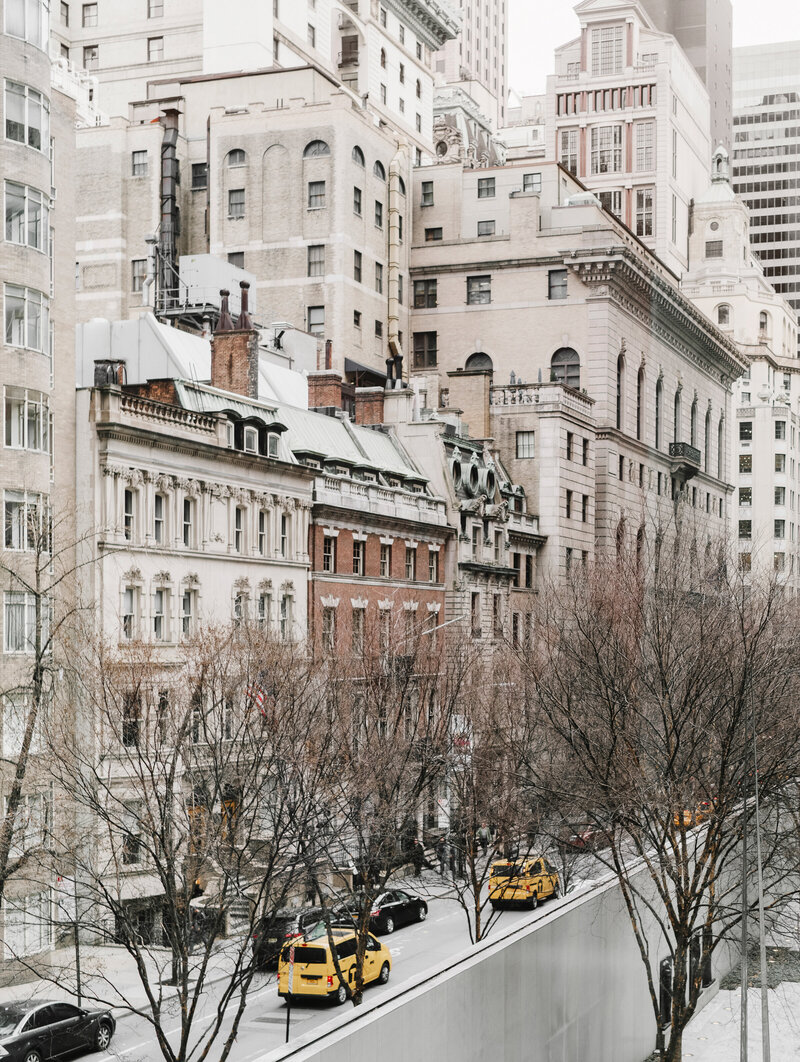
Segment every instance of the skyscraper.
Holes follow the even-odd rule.
[[[447,84],[460,84],[491,122],[495,130],[505,125],[508,90],[508,0],[459,0],[461,19],[461,29],[457,37],[447,42],[435,59],[435,72],[443,74]]]

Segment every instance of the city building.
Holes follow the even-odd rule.
[[[506,124],[506,104],[508,93],[508,60],[509,0],[458,0],[461,22],[459,34],[446,42],[435,58],[435,72],[448,85],[459,85],[475,102],[481,111],[490,118],[492,132]]]
[[[749,208],[751,245],[775,291],[784,295],[796,313],[800,310],[800,238],[797,227],[800,180],[800,164],[795,160],[800,148],[800,42],[784,42],[777,44],[739,48],[734,50],[734,107],[733,188]]]
[[[642,0],[643,5],[658,29],[669,33],[676,38],[708,90],[711,111],[710,126],[712,144],[722,144],[730,151],[732,127],[732,86],[733,72],[732,25],[733,17],[731,0]]]
[[[454,373],[487,369],[490,415],[484,416],[485,400],[470,399],[470,433],[504,440],[501,458],[511,460],[510,406],[521,404],[531,410],[530,429],[517,421],[513,451],[518,459],[547,461],[528,503],[548,541],[561,541],[563,552],[547,559],[554,576],[574,564],[576,550],[636,548],[643,561],[675,516],[675,502],[684,501],[706,545],[728,532],[730,480],[728,443],[732,414],[732,386],[747,364],[735,346],[681,293],[674,278],[653,253],[559,165],[522,162],[490,170],[471,170],[456,164],[416,169],[414,189],[412,372],[422,405],[436,410],[450,405]],[[536,449],[535,404],[554,403],[561,409],[557,448],[542,453]],[[561,383],[563,390],[554,394],[536,384]],[[589,486],[583,465],[594,473]],[[462,388],[455,402],[466,406]]]
[[[639,0],[585,0],[574,8],[580,22],[580,36],[555,50],[555,71],[547,81],[547,158],[555,158],[598,195],[604,207],[621,219],[678,277],[686,267],[691,200],[705,188],[710,158],[709,93],[698,73],[673,35],[658,30]]]
[[[800,538],[798,516],[798,472],[800,465],[798,414],[800,395],[800,362],[797,355],[797,317],[787,301],[771,287],[752,248],[749,211],[731,188],[728,153],[721,146],[713,157],[711,185],[694,203],[689,269],[682,280],[682,291],[736,343],[749,368],[734,385],[736,428],[730,433],[732,480],[735,486],[731,524],[742,572],[776,572],[776,577],[796,589],[800,581]]]

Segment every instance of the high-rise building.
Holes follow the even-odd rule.
[[[580,24],[580,36],[555,50],[556,70],[547,83],[546,150],[596,194],[605,208],[619,218],[679,276],[686,267],[691,200],[705,188],[711,153],[709,133],[709,97],[705,85],[675,38],[657,29],[639,0],[586,0],[575,8]]]
[[[459,0],[462,26],[457,37],[448,41],[435,58],[435,71],[449,84],[460,85],[489,119],[495,131],[505,125],[508,90],[508,14],[509,0]]]
[[[721,143],[730,150],[732,121],[731,101],[732,91],[732,11],[731,0],[640,0],[658,29],[673,35],[681,46],[708,90],[711,110],[711,138],[714,145]]]
[[[776,291],[784,295],[796,313],[800,311],[800,235],[797,224],[800,213],[800,163],[797,159],[800,146],[800,42],[787,42],[763,46],[738,48],[734,51],[734,109],[733,188],[751,211],[750,241],[763,266],[764,273]]]

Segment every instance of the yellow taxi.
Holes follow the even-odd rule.
[[[539,901],[559,894],[560,883],[558,874],[546,858],[540,856],[535,858],[520,860],[500,860],[492,864],[489,885],[489,898],[493,908],[497,908],[506,903],[522,903],[534,910],[538,905]]]
[[[323,925],[284,946],[279,957],[278,972],[278,995],[282,998],[289,996],[293,999],[304,996],[328,998],[339,1005],[346,1001],[355,983],[355,971],[357,940],[354,931],[346,927],[332,927],[331,932],[343,981],[339,977],[332,953],[328,933]],[[363,983],[388,983],[391,969],[391,955],[388,948],[370,933],[367,938],[363,968]]]

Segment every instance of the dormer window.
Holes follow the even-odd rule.
[[[244,427],[243,446],[244,452],[253,453],[258,453],[258,429],[251,426]]]
[[[269,433],[267,441],[267,453],[270,458],[277,458],[279,454],[279,436],[275,433]]]

